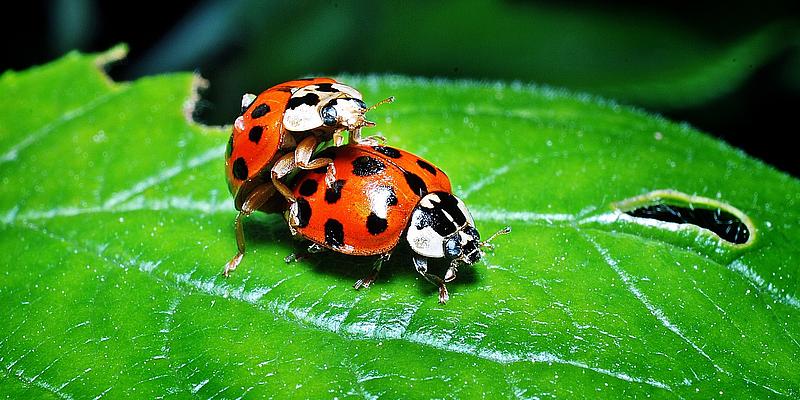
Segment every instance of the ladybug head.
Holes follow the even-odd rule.
[[[474,221],[462,200],[447,192],[432,192],[423,197],[412,212],[411,221],[407,231],[406,238],[412,250],[421,256],[433,258],[444,258],[450,261],[450,265],[444,278],[446,282],[452,281],[455,277],[459,264],[472,265],[479,261],[484,254],[482,248],[491,246],[489,242],[498,235],[510,232],[510,228],[506,228],[494,234],[487,241],[481,241],[479,233],[475,227]]]
[[[320,108],[320,116],[325,126],[332,127],[339,127],[346,130],[351,131],[358,129],[365,126],[375,126],[374,122],[365,119],[365,114],[369,111],[383,104],[394,101],[394,97],[390,97],[379,102],[369,107],[359,98],[351,97],[339,97],[331,100],[324,106]]]
[[[364,116],[367,110],[367,106],[361,99],[345,97],[346,98],[334,98],[320,109],[320,115],[325,126],[332,127],[340,127],[347,130],[354,130],[366,126],[371,126],[375,123],[366,120]]]

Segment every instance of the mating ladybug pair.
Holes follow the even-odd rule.
[[[293,235],[310,241],[309,252],[331,250],[348,255],[377,256],[373,269],[367,277],[356,282],[355,288],[367,287],[375,280],[382,264],[402,240],[412,249],[415,268],[426,279],[439,287],[439,302],[447,302],[448,294],[445,283],[454,280],[459,264],[472,265],[482,257],[482,251],[497,234],[509,232],[508,227],[482,242],[471,216],[463,202],[452,194],[449,178],[441,169],[410,153],[395,148],[379,145],[378,137],[361,138],[361,127],[375,125],[363,116],[377,105],[394,100],[389,98],[368,109],[357,90],[327,77],[285,82],[266,90],[258,96],[246,94],[242,102],[242,114],[236,120],[226,153],[226,169],[228,185],[239,211],[235,223],[238,252],[225,266],[225,277],[240,263],[245,251],[242,218],[257,210],[283,213]],[[451,261],[443,279],[428,272],[428,258],[444,258]],[[333,140],[333,145],[316,153],[319,143]],[[344,130],[350,131],[350,144],[344,145]],[[288,184],[281,179],[289,176]]]

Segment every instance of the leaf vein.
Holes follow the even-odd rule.
[[[627,289],[664,327],[676,335],[710,363],[718,371],[729,375],[729,373],[723,369],[699,346],[695,342],[685,335],[679,327],[670,321],[664,312],[653,304],[645,294],[634,284],[632,279],[625,270],[620,267],[618,261],[611,256],[609,251],[585,233],[580,232],[583,237],[592,245],[601,256],[609,267],[615,272],[625,285]]]
[[[60,117],[32,132],[26,135],[22,135],[23,139],[10,147],[7,151],[0,156],[0,165],[17,159],[19,152],[24,150],[42,140],[57,128],[73,120],[83,116],[128,90],[128,87],[124,87],[120,90],[102,95],[81,106],[63,113]]]

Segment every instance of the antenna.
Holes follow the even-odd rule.
[[[394,96],[391,96],[387,98],[382,100],[366,109],[365,113],[370,111],[384,104],[394,102],[395,98]]]

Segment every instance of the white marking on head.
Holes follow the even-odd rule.
[[[470,240],[473,240],[472,236],[467,234],[462,231],[459,230],[458,232],[460,241],[460,243],[462,246],[467,244]]]
[[[286,130],[297,132],[305,131],[317,128],[323,125],[323,120],[319,114],[317,106],[311,106],[306,104],[302,104],[292,109],[288,109],[284,111],[283,125]]]
[[[339,99],[334,101],[333,108],[336,112],[337,125],[341,125],[350,128],[364,126],[364,119],[365,105],[361,100],[351,99]]]
[[[435,207],[434,206],[433,202],[440,203],[441,201],[437,194],[434,193],[430,193],[425,196],[419,201],[419,205],[423,207],[431,209]]]
[[[286,130],[297,132],[311,130],[324,126],[324,121],[320,113],[323,108],[336,98],[352,98],[361,100],[362,96],[358,91],[349,86],[341,84],[331,84],[331,87],[338,91],[332,92],[319,90],[318,84],[311,84],[298,89],[292,92],[292,98],[302,97],[312,93],[319,97],[319,101],[313,106],[302,104],[292,109],[287,109],[284,113],[283,123]],[[338,101],[334,107],[337,113],[337,125],[352,126],[360,126],[363,122],[363,113],[361,104],[355,100],[348,101]]]
[[[355,98],[361,100],[362,98],[362,94],[352,87],[344,84],[339,83],[335,83],[331,85],[333,89],[339,90],[341,92],[345,93],[348,97]]]
[[[421,229],[416,228],[412,221],[412,223],[408,229],[406,238],[413,251],[423,256],[434,258],[444,258],[443,237],[437,233],[430,227],[425,227]]]

